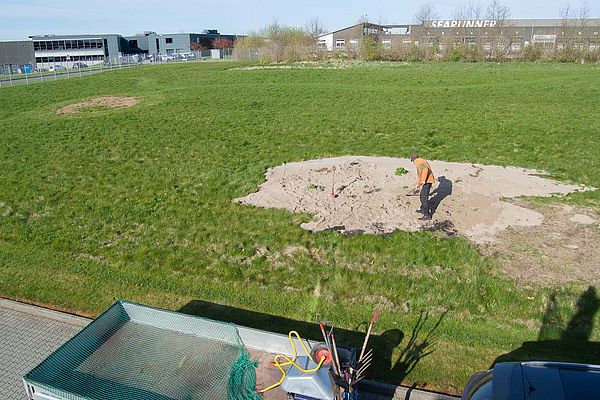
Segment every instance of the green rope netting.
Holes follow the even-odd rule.
[[[248,353],[244,353],[235,361],[231,367],[228,385],[228,391],[229,395],[228,400],[258,400],[262,399],[262,395],[254,391],[256,384],[256,376],[255,371],[258,365],[257,361],[251,361]]]
[[[251,361],[234,325],[157,309],[123,301],[119,301],[56,351],[24,377],[25,381],[67,400],[205,400],[252,400],[261,398],[255,391],[255,371],[257,363]]]

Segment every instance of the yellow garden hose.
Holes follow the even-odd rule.
[[[293,358],[291,359],[285,355],[279,354],[274,357],[273,365],[279,368],[282,374],[281,379],[276,383],[266,388],[257,390],[255,391],[259,393],[263,393],[275,388],[281,385],[284,380],[286,376],[286,371],[282,367],[286,365],[293,365],[302,372],[306,373],[310,373],[315,372],[320,368],[326,359],[326,356],[321,357],[316,367],[311,369],[305,369],[299,366],[295,361],[297,358],[297,350],[292,336],[296,336],[302,347],[307,356],[310,358],[310,353],[305,345],[298,332],[294,331],[290,331],[288,335],[293,351]],[[282,363],[278,362],[280,358],[287,360]]]

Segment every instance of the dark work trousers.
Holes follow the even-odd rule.
[[[425,216],[431,216],[431,213],[429,199],[430,192],[432,185],[431,183],[426,183],[422,185],[420,193],[421,209],[422,214]]]

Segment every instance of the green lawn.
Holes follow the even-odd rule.
[[[440,239],[429,233],[398,233],[388,236],[342,236],[334,232],[310,233],[298,227],[309,216],[237,205],[230,200],[256,190],[267,168],[291,161],[338,155],[408,156],[415,148],[430,159],[541,168],[560,179],[600,187],[600,65],[493,63],[372,64],[345,69],[231,70],[233,63],[190,63],[121,70],[70,80],[0,89],[0,294],[95,315],[122,298],[279,331],[296,328],[304,335],[315,336],[316,318],[334,320],[344,341],[357,344],[362,338],[352,331],[369,318],[375,303],[383,307],[374,342],[378,352],[374,378],[388,382],[410,384],[459,393],[470,375],[515,350],[520,357],[555,357],[600,363],[600,351],[585,339],[600,340],[596,293],[584,283],[545,289],[523,286],[503,275],[495,259],[481,256],[474,245],[463,239]],[[76,116],[55,115],[57,107],[105,94],[135,96],[142,101],[130,109],[88,111]],[[600,211],[600,192],[575,195],[564,200]],[[540,329],[546,346],[536,345]],[[565,328],[576,335],[560,335]]]

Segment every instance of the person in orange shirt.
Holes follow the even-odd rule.
[[[432,216],[430,207],[429,198],[431,188],[435,180],[432,170],[427,161],[419,157],[419,154],[413,153],[410,160],[417,166],[417,184],[415,190],[416,191],[420,189],[420,194],[421,208],[417,212],[424,214],[418,219],[423,220],[431,220]]]

